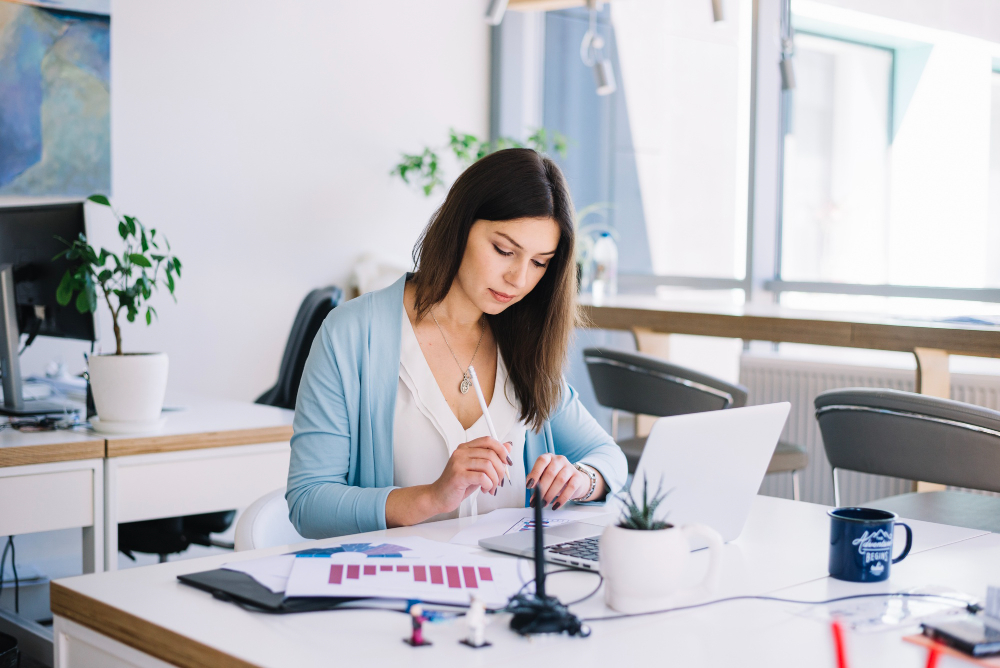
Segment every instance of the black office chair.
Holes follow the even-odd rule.
[[[222,533],[230,527],[235,517],[235,509],[182,517],[165,518],[119,524],[119,550],[134,560],[134,552],[157,554],[163,563],[168,555],[182,552],[193,544],[233,549],[233,544],[213,539],[210,534]],[[342,301],[343,293],[340,288],[330,286],[311,291],[303,301],[294,320],[279,370],[279,376],[275,385],[254,402],[293,410],[302,373],[311,345],[324,319]]]
[[[313,341],[324,320],[343,298],[343,291],[335,285],[311,291],[304,300],[296,316],[282,360],[276,384],[257,399],[256,403],[290,409],[294,409],[299,385],[306,360]]]
[[[634,473],[646,442],[645,436],[618,441],[617,426],[620,411],[661,417],[741,407],[747,403],[747,389],[645,354],[594,348],[588,348],[583,353],[597,400],[603,406],[612,408],[612,436],[625,453],[630,473]],[[778,443],[766,473],[788,472],[792,474],[794,500],[798,500],[800,495],[798,472],[808,465],[808,454],[799,446],[783,442]]]
[[[1000,493],[1000,412],[956,401],[888,389],[848,388],[823,392],[814,401],[825,450],[833,470],[835,505],[841,504],[837,472],[841,469]],[[896,512],[903,517],[1000,533],[1000,498],[955,491],[938,491],[904,494],[868,502],[865,506]]]

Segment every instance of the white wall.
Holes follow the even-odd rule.
[[[160,322],[125,326],[126,351],[161,350],[171,355],[170,390],[250,400],[274,383],[288,330],[300,301],[311,288],[331,283],[344,284],[354,261],[363,253],[374,253],[407,267],[411,246],[441,197],[425,198],[389,174],[401,151],[444,142],[449,127],[485,135],[488,129],[489,31],[482,18],[483,2],[465,0],[282,0],[159,0],[114,2],[112,20],[112,142],[113,200],[121,210],[166,233],[185,268],[175,306],[166,295],[155,301]],[[39,339],[23,357],[25,372],[38,372],[54,356],[62,357],[73,373],[83,369],[82,343]],[[116,249],[114,226],[87,213],[91,238]],[[104,321],[101,347],[113,350],[110,323]]]
[[[415,151],[427,144],[444,142],[449,126],[485,135],[488,129],[489,31],[482,19],[483,2],[468,0],[240,0],[131,0],[114,2],[112,21],[112,135],[113,199],[120,209],[165,232],[185,266],[175,306],[165,294],[154,303],[161,315],[159,323],[124,325],[126,351],[163,350],[171,356],[170,390],[251,400],[274,383],[288,332],[301,299],[313,287],[345,281],[357,256],[371,252],[408,267],[411,246],[441,197],[427,199],[388,175],[401,150]],[[81,572],[78,529],[18,537],[18,563],[53,579]],[[40,338],[21,357],[25,373],[39,373],[52,358],[61,358],[73,373],[83,370],[84,343]],[[117,249],[115,228],[88,206],[91,240]],[[45,608],[45,586],[21,591],[25,610]],[[102,348],[114,350],[110,324],[102,312]]]

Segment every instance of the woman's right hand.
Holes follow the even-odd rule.
[[[498,488],[504,484],[506,466],[512,464],[509,454],[511,449],[511,443],[501,443],[490,437],[482,437],[458,446],[450,457],[441,476],[431,486],[431,493],[440,513],[451,512],[457,509],[463,500],[472,494],[478,487],[485,493],[495,495]]]

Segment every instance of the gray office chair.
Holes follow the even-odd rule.
[[[815,399],[816,414],[827,456],[833,469],[835,505],[841,504],[837,473],[841,469],[988,491],[1000,492],[1000,412],[960,402],[888,389],[849,388],[824,392]],[[863,505],[899,513],[903,517],[996,532],[1000,532],[1000,498],[953,491],[902,494],[870,502]]]
[[[612,409],[612,436],[619,444],[626,456],[630,473],[634,473],[646,441],[645,436],[618,441],[619,411],[661,417],[741,407],[748,401],[746,388],[643,354],[595,348],[588,348],[583,353],[597,400],[601,405]],[[766,473],[789,472],[793,482],[793,499],[799,500],[800,492],[798,472],[808,465],[808,455],[802,447],[779,441]]]

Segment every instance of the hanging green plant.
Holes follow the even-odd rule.
[[[567,152],[569,141],[563,134],[540,127],[526,139],[524,143],[509,137],[501,137],[495,140],[483,140],[474,135],[450,130],[448,143],[442,147],[425,147],[422,152],[413,154],[403,153],[400,161],[389,174],[399,177],[408,184],[419,186],[425,196],[429,196],[438,188],[444,186],[444,176],[441,166],[440,152],[451,151],[463,169],[485,156],[496,151],[509,148],[531,148],[545,155],[551,151],[564,158]]]

